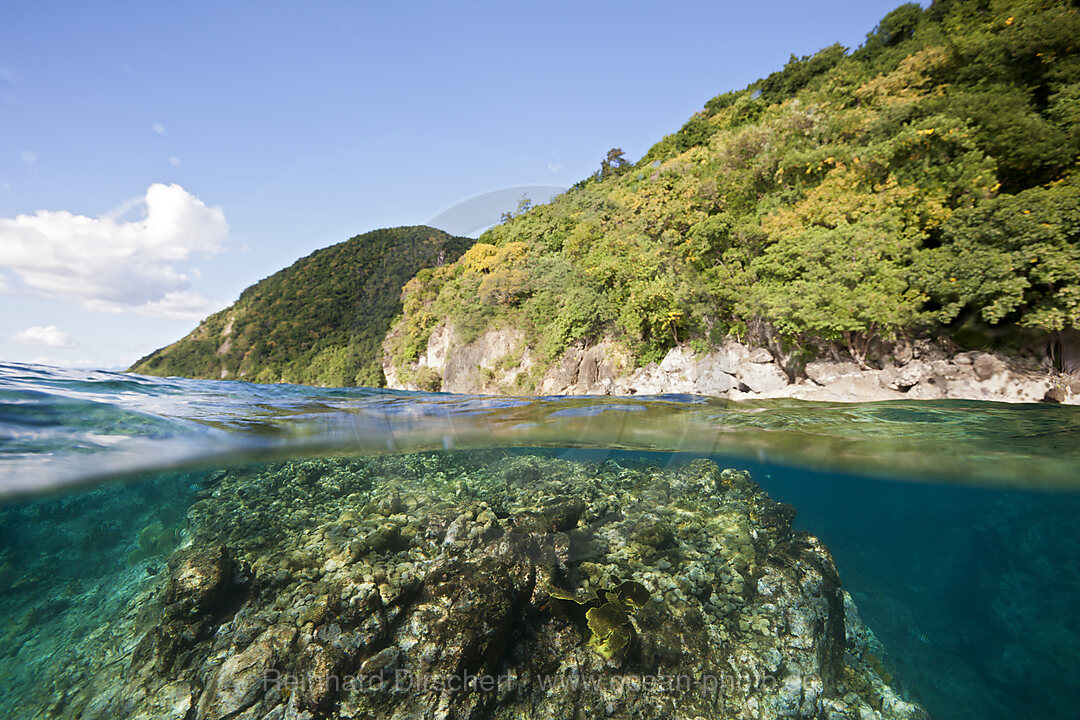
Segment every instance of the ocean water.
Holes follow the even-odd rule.
[[[0,718],[173,717],[177,718],[406,717],[434,695],[294,691],[250,682],[229,694],[220,688],[241,659],[268,648],[259,671],[288,672],[326,658],[340,672],[368,668],[377,660],[402,669],[424,657],[424,642],[455,647],[437,628],[505,613],[504,634],[473,659],[481,669],[514,673],[513,692],[477,693],[471,701],[444,690],[445,717],[558,717],[558,703],[525,715],[513,704],[533,691],[525,676],[545,651],[601,674],[686,666],[732,655],[731,670],[760,669],[779,689],[703,701],[678,688],[630,700],[614,691],[565,691],[614,717],[720,717],[737,711],[745,717],[845,717],[828,697],[833,687],[854,717],[918,717],[916,704],[932,718],[1076,717],[1080,689],[1080,408],[953,401],[832,404],[777,401],[742,404],[684,396],[609,398],[497,398],[155,378],[7,364],[0,375]],[[807,559],[788,546],[807,532],[827,548],[844,597],[848,639],[801,633],[784,596],[769,596],[769,578],[804,572]],[[555,560],[527,559],[553,599],[484,603],[490,583],[459,568],[483,568],[508,527],[552,544]],[[605,644],[592,620],[561,618],[558,593],[620,594],[623,580],[639,584],[650,598],[643,608],[609,595],[632,638],[612,632]],[[227,578],[193,602],[179,591],[188,559],[221,549]],[[435,605],[438,570],[449,554],[459,569],[453,598],[481,594],[473,613],[455,620],[458,604]],[[838,645],[835,677],[817,678],[809,638]],[[357,597],[378,587],[382,627],[373,631]],[[679,636],[677,653],[665,655],[661,634]],[[793,676],[798,697],[784,705]],[[434,629],[410,631],[422,618]],[[279,646],[271,634],[290,627]],[[812,605],[819,589],[798,597]]]

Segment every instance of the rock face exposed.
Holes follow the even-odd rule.
[[[771,501],[747,475],[700,459],[670,470],[647,465],[587,464],[531,455],[461,453],[293,462],[252,471],[221,473],[211,494],[189,511],[190,530],[142,623],[141,639],[120,682],[97,682],[93,699],[69,713],[85,719],[143,718],[277,720],[288,718],[817,718],[822,719],[925,718],[922,709],[906,700],[883,668],[887,658],[844,591],[828,549],[813,536],[792,531],[793,508]],[[629,587],[636,600],[628,609],[613,589]]]
[[[485,333],[471,343],[461,344],[456,341],[455,327],[440,324],[432,331],[426,350],[417,360],[410,380],[403,380],[392,363],[384,359],[383,370],[389,388],[423,390],[439,390],[457,393],[495,393],[516,389],[534,367],[533,355],[525,345],[524,334],[514,330],[493,330]]]
[[[719,349],[700,355],[685,347],[672,348],[661,362],[633,369],[628,355],[615,342],[605,341],[589,347],[572,347],[539,377],[534,389],[540,395],[615,395],[694,394],[732,399],[783,398],[837,402],[858,402],[907,399],[925,400],[964,399],[1009,402],[1051,402],[1080,403],[1080,376],[1077,371],[1057,377],[1034,360],[1022,361],[991,352],[948,353],[931,342],[920,342],[898,349],[876,367],[861,367],[848,360],[819,359],[800,365],[781,355],[778,348],[752,347],[728,337]],[[456,343],[453,328],[440,325],[432,334],[426,353],[418,361],[428,380],[426,385],[403,381],[391,364],[383,367],[390,388],[438,390],[457,393],[522,394],[521,380],[540,369],[519,334],[512,331],[490,331],[471,343]]]

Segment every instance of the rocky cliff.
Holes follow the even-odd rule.
[[[1078,355],[1073,337],[1057,344],[1052,352],[1019,356],[980,351],[960,352],[928,340],[890,346],[875,365],[861,365],[842,357],[804,361],[785,355],[779,348],[753,347],[729,337],[716,350],[699,354],[684,346],[672,348],[660,362],[633,369],[628,353],[610,339],[586,348],[580,345],[569,348],[555,365],[540,367],[521,333],[513,330],[489,330],[471,342],[460,342],[452,324],[440,323],[431,335],[426,350],[404,373],[386,361],[383,368],[390,388],[485,394],[563,394],[574,395],[695,394],[741,400],[760,398],[791,398],[820,401],[849,402],[913,399],[922,400],[963,399],[1010,402],[1053,401],[1080,404],[1080,376],[1068,370]],[[1052,371],[1055,362],[1066,370]]]

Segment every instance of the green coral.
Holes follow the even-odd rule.
[[[180,541],[180,534],[176,527],[166,527],[160,522],[155,522],[143,528],[138,537],[138,548],[130,553],[127,558],[128,565],[133,566],[149,558],[166,553],[176,547]]]
[[[584,617],[590,633],[587,644],[608,662],[621,663],[636,636],[636,629],[631,617],[650,600],[652,594],[641,584],[634,581],[627,581],[616,584],[601,593],[607,602],[602,602],[595,593],[590,592],[580,595],[554,586],[547,588],[550,597],[564,604],[566,608],[579,613],[584,609]]]
[[[589,629],[591,634],[588,644],[607,661],[621,661],[634,635],[634,627],[624,606],[616,602],[609,602],[599,607],[589,609],[586,614]]]

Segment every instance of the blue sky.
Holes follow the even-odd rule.
[[[530,186],[566,187],[593,172],[609,148],[620,146],[632,160],[682,124],[712,96],[743,86],[783,66],[790,54],[806,55],[836,41],[853,48],[898,1],[788,2],[546,3],[22,2],[15,0],[0,11],[0,360],[109,368],[121,367],[189,332],[203,315],[233,302],[243,288],[319,248],[375,228],[422,223],[484,193]]]

